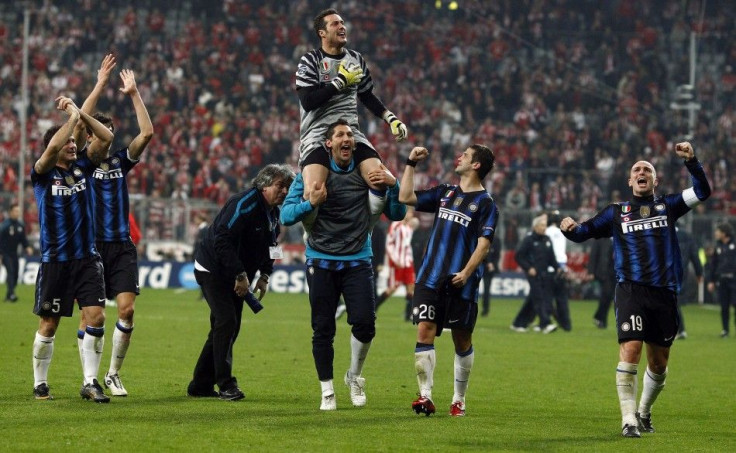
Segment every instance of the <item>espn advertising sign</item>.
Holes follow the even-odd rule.
[[[192,262],[160,261],[139,261],[139,284],[141,288],[164,289],[168,288],[199,289],[194,277],[194,267]],[[269,290],[276,293],[308,293],[306,274],[306,267],[302,265],[276,265],[270,279]],[[525,297],[530,289],[527,280],[522,273],[514,272],[500,272],[494,277],[491,287],[491,295],[501,297]],[[35,285],[38,269],[40,265],[39,257],[22,257],[19,261],[19,283],[26,285]],[[7,278],[7,271],[3,266],[0,270],[0,283],[5,283]]]

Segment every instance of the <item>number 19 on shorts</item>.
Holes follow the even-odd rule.
[[[641,316],[631,315],[628,321],[623,322],[620,327],[622,331],[626,332],[629,331],[643,331],[643,324]]]

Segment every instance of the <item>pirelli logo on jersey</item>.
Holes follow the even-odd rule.
[[[471,218],[464,214],[441,207],[439,209],[438,218],[451,221],[459,224],[466,227],[470,224]]]
[[[70,196],[76,193],[86,190],[86,179],[83,179],[70,187],[65,186],[61,185],[61,181],[55,181],[51,188],[51,196]]]
[[[107,180],[123,178],[124,176],[121,168],[109,170],[105,168],[96,168],[93,174],[93,178],[99,180]]]
[[[633,232],[642,231],[653,229],[664,228],[668,226],[668,221],[666,216],[657,216],[655,217],[631,221],[627,222],[622,222],[621,226],[624,234]]]

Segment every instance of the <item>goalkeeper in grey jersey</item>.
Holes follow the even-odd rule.
[[[381,101],[373,92],[373,81],[368,68],[361,54],[345,47],[347,43],[347,30],[344,21],[335,9],[328,9],[319,13],[314,20],[314,30],[320,40],[320,48],[312,50],[301,57],[296,74],[296,88],[300,103],[300,153],[299,164],[304,182],[304,198],[309,200],[309,194],[315,184],[321,185],[326,181],[330,165],[329,156],[323,146],[325,135],[330,124],[341,118],[348,121],[355,135],[356,146],[354,157],[364,179],[370,185],[369,200],[373,221],[377,220],[385,204],[385,187],[372,184],[366,176],[381,165],[380,156],[358,127],[357,99],[372,113],[386,121],[398,142],[407,138],[407,128]],[[305,229],[310,230],[310,219],[304,219]]]

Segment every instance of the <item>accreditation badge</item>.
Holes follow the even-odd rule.
[[[283,250],[281,246],[270,246],[269,249],[269,254],[271,259],[283,259],[284,257]]]

